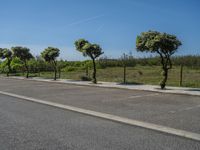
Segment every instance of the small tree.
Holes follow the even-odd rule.
[[[142,52],[146,51],[147,52],[156,53],[160,56],[163,73],[162,72],[163,77],[162,81],[160,83],[161,89],[163,89],[165,88],[168,77],[168,70],[172,68],[171,56],[177,51],[178,47],[182,45],[182,43],[178,40],[176,36],[165,33],[161,33],[156,31],[147,31],[149,32],[144,32],[140,34],[142,35],[137,36],[136,42],[136,46],[137,50]]]
[[[8,69],[7,74],[7,78],[11,72],[11,66],[12,56],[12,52],[8,49],[4,48],[6,49],[1,49],[0,52],[1,50],[0,55],[0,56],[2,59],[6,59],[6,65]]]
[[[51,47],[49,47],[45,49],[41,54],[42,56],[45,60],[46,61],[50,63],[52,63],[54,70],[54,74],[55,72],[54,76],[54,80],[58,79],[57,78],[57,63],[56,59],[59,55],[60,54],[60,50],[57,48]]]
[[[25,47],[24,47],[16,46],[18,47],[13,47],[11,48],[13,52],[13,54],[16,58],[17,57],[22,61],[27,73],[26,74],[26,78],[30,77],[29,76],[29,72],[28,61],[33,58],[33,56],[30,52],[30,49],[29,49]]]
[[[78,39],[80,40],[75,41],[75,45],[77,50],[80,52],[82,52],[83,56],[86,56],[84,57],[88,56],[92,59],[93,65],[93,74],[92,79],[93,77],[93,83],[95,84],[97,83],[96,74],[96,61],[95,63],[96,58],[97,58],[101,55],[103,54],[102,49],[99,45],[95,44],[92,44],[87,41],[88,40],[82,39]]]

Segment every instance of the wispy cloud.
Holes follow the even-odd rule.
[[[105,25],[106,24],[103,24],[101,25],[97,28],[96,33],[97,33],[101,31]]]
[[[99,15],[97,16],[96,16],[88,18],[81,20],[73,22],[67,25],[70,26],[77,25],[89,22],[95,20],[104,16],[105,15]]]

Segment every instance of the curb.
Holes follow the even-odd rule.
[[[200,91],[198,94],[192,93],[183,93],[181,92],[177,93],[179,92],[174,93],[176,92],[164,91],[160,90],[144,89],[134,89],[126,87],[112,86],[113,85],[109,86],[108,86],[101,84],[97,84],[97,85],[90,83],[92,84],[86,83],[87,84],[80,83],[76,82],[78,83],[72,82],[62,82],[62,79],[61,81],[57,80],[56,81],[52,80],[42,79],[43,78],[39,79],[31,78],[26,79],[28,78],[11,77],[4,77],[2,78],[12,79],[25,80],[30,81],[45,82],[51,83],[64,84],[74,85],[83,86],[97,87],[100,88],[110,88],[119,89],[130,90],[145,91],[153,92],[157,93],[170,94],[182,95],[193,96],[200,96]]]

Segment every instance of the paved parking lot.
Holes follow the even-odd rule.
[[[200,120],[200,97],[195,96],[191,96],[170,94],[164,94],[151,92],[128,90],[107,88],[103,88],[83,86],[71,85],[55,83],[48,83],[35,81],[21,80],[16,79],[0,78],[0,91],[4,91],[21,95],[27,96],[44,100],[73,106],[77,107],[96,111],[116,115],[123,117],[129,118],[157,124],[179,129],[185,130],[197,133],[200,133],[200,126],[199,128]]]
[[[135,150],[199,150],[200,143],[196,141],[187,139],[146,129],[113,122],[72,112],[26,101],[20,99],[2,95],[0,93],[0,149],[3,150]]]

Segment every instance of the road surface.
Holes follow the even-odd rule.
[[[7,96],[0,94],[0,150],[15,150],[40,149],[44,150],[65,149],[85,149],[100,150],[104,149],[123,150],[121,149],[140,150],[196,150],[200,150],[200,142],[181,137],[146,129],[114,122],[69,111],[44,105],[26,101],[22,99]],[[101,88],[82,86],[50,83],[22,80],[4,78],[0,78],[0,91],[41,99],[47,101],[63,104],[100,112],[106,113],[157,124],[193,132],[200,133],[200,107],[200,98],[195,96],[174,95],[170,94],[163,94],[151,92],[105,88]]]
[[[7,96],[0,95],[0,140],[1,150],[72,150],[135,150],[198,150],[200,147],[200,143],[198,142],[182,138],[161,133],[140,128],[104,120],[72,112],[59,109],[14,98]]]

